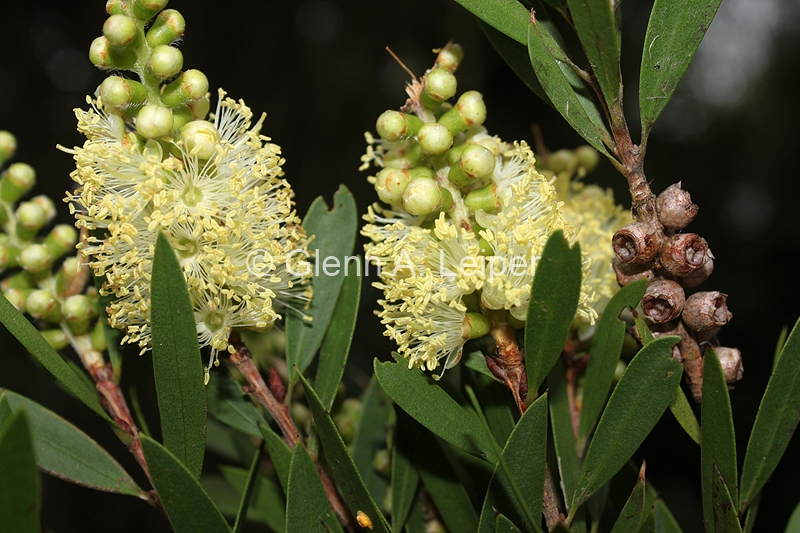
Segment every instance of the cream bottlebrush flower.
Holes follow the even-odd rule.
[[[231,349],[228,342],[232,327],[269,328],[278,317],[281,307],[303,307],[309,298],[311,270],[299,250],[305,250],[308,242],[293,209],[291,186],[282,178],[280,148],[259,134],[264,117],[251,127],[252,113],[248,107],[227,97],[221,89],[214,122],[196,121],[184,127],[182,140],[162,144],[154,140],[144,141],[128,128],[118,116],[104,113],[101,102],[93,102],[90,111],[76,110],[79,130],[88,137],[83,147],[71,149],[78,167],[71,175],[80,187],[67,197],[80,227],[99,231],[82,247],[97,275],[106,276],[105,290],[117,297],[109,309],[111,326],[127,330],[123,341],[138,344],[144,352],[150,341],[150,279],[157,232],[163,231],[172,245],[183,268],[194,309],[200,343],[212,347],[209,367],[216,362],[217,352]]]
[[[609,189],[605,190],[596,185],[586,185],[581,182],[573,182],[567,192],[562,211],[568,222],[577,229],[576,238],[580,244],[584,259],[589,261],[588,277],[583,281],[591,290],[592,297],[586,302],[599,315],[619,288],[612,265],[614,253],[610,243],[615,232],[625,225],[632,223],[630,212],[614,202],[613,192]]]

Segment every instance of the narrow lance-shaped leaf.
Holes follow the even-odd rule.
[[[800,503],[794,508],[786,527],[785,533],[800,533]]]
[[[247,516],[248,520],[261,519],[272,530],[276,533],[284,533],[286,524],[286,506],[285,499],[280,486],[271,479],[261,475],[256,476]],[[248,480],[248,470],[227,466],[220,466],[223,477],[233,488],[237,493],[243,494]],[[226,514],[225,509],[220,505],[222,512]],[[204,476],[204,482],[209,476]]]
[[[665,336],[657,339],[642,348],[632,360],[614,390],[602,416],[587,452],[578,486],[572,500],[571,513],[593,493],[612,478],[633,454],[661,417],[679,385],[682,372],[682,365],[671,357],[672,347],[680,338],[673,336]]]
[[[500,464],[496,466],[483,503],[478,529],[479,533],[491,533],[495,527],[494,518],[497,513],[502,513],[524,532],[540,532],[542,499],[544,489],[547,440],[548,396],[546,392],[532,404],[521,417],[502,452],[502,460],[511,474],[510,478]],[[528,516],[534,517],[534,524],[529,521]]]
[[[390,533],[390,529],[379,507],[371,497],[332,419],[308,381],[300,375],[318,435],[322,444],[324,454],[337,482],[338,490],[354,516],[360,511],[368,516],[372,523],[373,530],[377,532]]]
[[[362,407],[358,425],[352,444],[352,457],[355,465],[361,475],[370,494],[375,501],[382,502],[386,494],[388,482],[373,466],[375,455],[379,450],[387,448],[387,436],[392,408],[392,401],[378,383],[377,378],[373,376],[365,392],[361,403]]]
[[[199,347],[194,313],[182,269],[175,254],[163,232],[159,234],[154,254],[151,284],[151,314],[154,377],[164,444],[198,479],[202,468],[205,447],[206,403],[202,363]]]
[[[553,233],[548,240],[536,268],[525,326],[525,360],[529,389],[529,401],[535,398],[539,387],[561,354],[577,309],[582,278],[580,248],[578,244],[570,248],[560,230]]]
[[[346,259],[353,251],[357,227],[357,211],[353,195],[343,184],[333,198],[333,208],[329,210],[323,198],[319,197],[313,202],[302,224],[307,234],[314,237],[311,246],[315,252],[313,269],[314,276],[312,281],[313,295],[309,307],[303,311],[304,316],[297,312],[289,311],[286,315],[286,358],[290,371],[290,378],[293,383],[297,380],[297,373],[294,369],[295,364],[301,372],[305,371],[319,348],[332,317],[347,268]]]
[[[620,49],[612,3],[608,1],[584,0],[568,0],[568,5],[574,26],[583,46],[606,103],[610,109],[617,105],[621,110],[621,78],[619,62],[620,58]]]
[[[495,464],[497,460],[489,440],[473,414],[463,408],[431,379],[418,369],[408,369],[406,365],[388,362],[381,363],[375,360],[374,365],[375,374],[383,389],[399,406],[421,424],[438,436],[457,447],[471,454]]]
[[[605,128],[600,128],[596,121],[592,119],[592,115],[599,115],[595,108],[591,116],[584,106],[589,104],[581,100],[559,64],[562,60],[555,56],[565,56],[559,47],[555,54],[550,49],[554,47],[555,42],[547,31],[543,29],[533,17],[528,27],[528,48],[530,61],[539,81],[550,100],[565,119],[589,144],[608,157],[611,157],[602,139],[610,140],[610,136]]]
[[[7,403],[14,413],[25,410],[33,439],[38,466],[47,473],[68,481],[94,489],[146,498],[145,494],[116,460],[87,435],[69,422],[30,399],[10,391],[6,391]]]
[[[263,451],[263,446],[259,445],[254,456],[245,482],[242,489],[242,494],[234,525],[232,529],[232,533],[239,533],[242,529],[250,505],[254,487],[255,487]]]
[[[742,533],[741,526],[736,513],[736,507],[732,499],[726,483],[717,465],[713,465],[712,505],[710,515],[705,514],[704,508],[704,520],[706,528],[706,532],[721,533]]]
[[[391,526],[394,531],[402,531],[407,518],[415,501],[420,476],[413,462],[417,455],[419,449],[418,442],[418,431],[414,430],[421,427],[411,417],[398,407],[396,411],[396,427],[392,457],[391,481],[392,485],[392,505]]]
[[[710,25],[722,0],[687,0],[681,3],[678,9],[672,0],[656,0],[652,9],[645,38],[640,71],[639,98],[642,132],[642,144],[644,144],[655,122],[672,96]]]
[[[206,388],[206,395],[209,414],[214,418],[241,432],[257,437],[261,436],[259,425],[266,424],[266,421],[247,395],[243,391],[242,386],[234,380],[228,372],[221,369],[213,374]]]
[[[455,0],[460,4],[487,24],[523,45],[527,43],[526,28],[529,16],[528,10],[516,0]]]
[[[39,522],[39,514],[41,509],[39,473],[37,469],[30,427],[24,412],[20,411],[12,415],[0,429],[0,530],[11,533],[37,533],[41,530]]]
[[[648,510],[645,505],[646,499],[645,480],[645,464],[643,463],[638,476],[637,482],[630,496],[622,510],[613,527],[610,533],[637,533],[644,522]]]
[[[285,533],[342,533],[342,527],[330,507],[326,496],[325,491],[314,464],[302,444],[297,443],[292,454],[287,493],[286,522]]]
[[[639,303],[644,293],[647,281],[643,279],[630,284],[620,289],[608,303],[600,319],[591,345],[589,363],[587,368],[578,435],[579,450],[583,450],[587,439],[602,409],[610,389],[621,351],[627,326],[618,317],[624,308],[635,308]]]
[[[500,513],[496,518],[495,531],[497,533],[521,533],[521,530],[509,519]]]
[[[714,522],[707,520],[715,514],[714,508],[720,495],[717,489],[716,472],[720,473],[728,489],[735,515],[738,504],[738,479],[735,436],[730,402],[725,377],[717,355],[713,350],[707,350],[703,358],[703,376],[701,414],[701,432],[702,436],[701,457],[701,471],[702,499],[707,532],[714,531]]]
[[[38,331],[4,296],[0,293],[0,321],[8,330],[68,391],[92,410],[110,423],[116,425],[104,410],[100,404],[96,391],[87,389],[80,377],[73,371],[61,357],[47,342]]]
[[[569,404],[564,368],[562,364],[557,364],[548,376],[550,423],[551,423],[555,450],[562,487],[564,500],[569,511],[571,501],[571,497],[575,492],[580,474],[580,467]]]
[[[332,407],[340,381],[344,372],[355,328],[361,292],[361,267],[359,263],[349,262],[347,266],[347,272],[333,314],[338,318],[331,323],[321,345],[320,356],[315,382],[315,386],[324,405],[328,410]]]
[[[695,443],[701,445],[701,428],[696,416],[693,411],[683,390],[680,387],[676,389],[675,394],[669,405],[670,410],[673,414],[681,426]]]
[[[740,489],[740,511],[744,510],[768,480],[784,453],[800,419],[800,320],[794,327],[785,344],[763,396],[749,440],[742,469]]]
[[[292,452],[284,441],[268,426],[263,424],[258,424],[264,439],[264,444],[272,461],[279,481],[285,493],[288,491],[288,481]]]
[[[157,494],[172,526],[176,533],[194,533],[201,531],[208,533],[230,533],[230,528],[219,510],[199,483],[194,473],[189,471],[180,460],[167,449],[149,437],[141,436],[142,447]]]

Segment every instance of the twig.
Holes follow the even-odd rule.
[[[497,347],[497,354],[490,366],[498,377],[502,379],[511,392],[521,414],[523,414],[527,408],[525,401],[528,391],[527,378],[524,361],[524,354],[517,344],[513,329],[505,322],[505,313],[486,309],[487,313],[492,322],[490,333]]]
[[[555,492],[552,483],[552,479],[549,471],[549,467],[545,463],[545,478],[543,499],[542,508],[548,530],[552,531],[555,526],[565,520],[565,516],[558,510],[558,504],[555,496]]]

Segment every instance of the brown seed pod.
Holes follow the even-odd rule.
[[[714,349],[720,361],[727,384],[731,385],[742,379],[743,375],[743,363],[741,353],[737,348],[719,347],[714,348]]]
[[[661,242],[661,233],[657,229],[646,223],[637,222],[625,226],[616,232],[612,239],[612,245],[616,255],[623,263],[641,265],[648,263],[654,259],[658,252]]]
[[[707,279],[712,274],[714,267],[714,256],[710,249],[707,249],[706,253],[707,259],[703,266],[687,275],[679,279],[679,281],[684,288],[692,288],[697,286]]]
[[[647,287],[645,293],[642,299],[642,309],[645,316],[655,323],[662,323],[671,321],[679,317],[683,309],[685,302],[685,294],[681,286],[674,281],[659,278],[652,281]]]
[[[644,278],[651,280],[655,277],[653,270],[645,265],[632,265],[624,263],[617,257],[612,258],[612,265],[616,275],[616,280],[621,287],[625,286],[638,280]]]
[[[708,259],[707,253],[708,247],[706,241],[697,234],[687,233],[672,236],[664,242],[660,249],[660,263],[662,268],[671,275],[678,277],[683,277],[701,268]]]
[[[691,201],[691,196],[681,188],[681,182],[672,185],[657,196],[657,205],[659,221],[667,228],[674,230],[679,230],[684,228],[694,219],[698,212],[698,206]]]
[[[698,333],[703,333],[713,331],[727,324],[732,317],[732,313],[728,309],[726,303],[727,295],[716,291],[709,291],[707,292],[699,292],[690,296],[686,301],[682,315],[682,319],[689,328]]]

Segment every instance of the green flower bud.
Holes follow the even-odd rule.
[[[477,180],[491,175],[495,167],[496,160],[491,151],[481,145],[473,144],[469,144],[463,150],[457,163],[451,166],[448,177],[451,183],[459,187],[464,187]]]
[[[439,123],[445,125],[450,131],[454,135],[475,127],[480,126],[486,120],[486,107],[481,94],[476,91],[469,91],[461,95],[455,107],[446,113],[439,119]]]
[[[418,166],[408,170],[412,179],[419,177],[425,177],[433,179],[436,177],[436,172],[432,168],[424,166]]]
[[[457,68],[462,60],[464,55],[463,48],[458,44],[453,43],[440,50],[436,60],[436,65],[445,69],[453,73]]]
[[[340,413],[350,418],[356,422],[360,420],[363,410],[363,406],[362,402],[355,398],[346,398],[341,404],[340,409]]]
[[[31,244],[20,250],[19,256],[19,266],[28,272],[35,273],[46,271],[50,266],[52,259],[49,252],[45,246],[40,244]]]
[[[80,262],[76,256],[69,256],[63,261],[59,270],[55,276],[57,293],[62,293],[65,287],[70,284],[74,278],[80,275]]]
[[[338,431],[345,444],[350,444],[354,439],[356,431],[356,424],[353,419],[343,413],[338,413],[332,417]]]
[[[416,216],[427,215],[436,211],[442,206],[442,193],[440,188],[434,179],[423,177],[419,177],[413,179],[407,186],[402,195],[403,208],[409,213]]]
[[[493,212],[498,208],[495,192],[495,187],[492,183],[481,188],[472,190],[465,196],[464,203],[468,208],[474,211],[481,210],[488,212]]]
[[[17,235],[21,240],[26,241],[32,240],[40,228],[44,226],[46,222],[46,214],[41,206],[33,202],[24,202],[19,205],[15,214],[17,223],[16,228]]]
[[[417,137],[419,145],[426,154],[433,155],[438,155],[443,153],[451,147],[453,140],[453,136],[448,128],[439,123],[433,122],[421,125]]]
[[[425,78],[423,90],[420,95],[420,103],[427,109],[437,109],[441,103],[451,98],[455,95],[457,88],[457,81],[455,77],[451,72],[444,68],[434,68],[429,72]]]
[[[25,303],[27,312],[35,319],[45,319],[50,322],[56,323],[60,321],[61,317],[61,312],[60,307],[56,299],[49,291],[43,290],[33,290],[27,297]]]
[[[168,134],[172,128],[174,120],[172,113],[168,108],[153,104],[147,104],[141,108],[136,119],[136,129],[144,138],[151,138],[160,137]]]
[[[4,291],[12,288],[21,289],[32,289],[37,286],[37,282],[30,273],[24,271],[20,271],[0,282],[0,290]]]
[[[506,318],[506,322],[511,328],[515,330],[519,330],[524,329],[525,325],[525,321],[518,319],[509,313]]]
[[[442,195],[442,203],[440,208],[440,212],[445,212],[449,211],[453,204],[453,198],[451,193],[448,189],[444,188],[440,188]]]
[[[586,172],[590,172],[595,169],[599,162],[599,152],[594,148],[586,144],[575,149],[574,154],[578,162],[578,166],[584,168]]]
[[[462,143],[449,149],[445,155],[447,161],[450,166],[455,165],[459,160],[463,152],[467,145]]]
[[[24,163],[15,163],[10,165],[4,174],[0,178],[0,199],[11,203],[15,202],[25,194],[35,185],[36,179],[36,174],[34,170],[31,166]]]
[[[376,176],[375,188],[380,200],[388,204],[393,205],[399,204],[402,200],[403,193],[412,178],[408,170],[389,168],[384,168]]]
[[[193,115],[194,119],[200,120],[204,120],[208,115],[210,108],[210,98],[208,94],[205,94],[204,96],[194,101],[189,102],[187,107],[190,109]]]
[[[549,157],[548,162],[548,166],[550,170],[556,173],[563,172],[573,172],[577,163],[577,159],[572,151],[564,149],[553,152]]]
[[[134,16],[138,19],[146,21],[152,18],[160,11],[166,7],[168,0],[133,0],[133,10]]]
[[[6,208],[6,207],[1,204],[0,205],[0,226],[4,225],[8,220],[8,212]]]
[[[186,149],[190,154],[195,155],[201,159],[210,159],[216,152],[217,143],[219,142],[219,133],[216,127],[212,123],[201,120],[195,120],[187,123],[181,130],[181,137]]]
[[[114,46],[110,42],[104,35],[95,39],[90,46],[89,54],[89,58],[92,63],[99,68],[128,70],[136,63],[136,54],[132,47],[126,47]]]
[[[398,111],[388,110],[381,114],[377,120],[376,125],[376,130],[382,139],[391,142],[395,142],[415,136],[422,125],[422,121],[417,117],[413,115],[404,113]]]
[[[17,146],[17,141],[14,135],[9,132],[4,130],[0,130],[0,166],[5,161],[11,158],[15,153]]]
[[[182,36],[185,30],[185,20],[181,13],[173,9],[169,9],[161,12],[148,30],[146,35],[147,43],[154,48],[160,45],[169,45]]]
[[[105,22],[103,26],[103,33],[106,38],[112,45],[123,46],[132,44],[136,39],[138,35],[138,30],[135,22],[127,16],[119,14],[115,14],[110,16]]]
[[[467,313],[462,327],[469,336],[469,339],[475,339],[484,336],[489,333],[491,326],[491,321],[484,315],[480,313]]]
[[[44,240],[43,243],[47,248],[54,260],[59,258],[74,249],[77,243],[78,238],[78,234],[74,226],[63,224],[55,226]]]
[[[19,312],[24,313],[25,311],[25,307],[26,293],[31,291],[20,289],[13,288],[6,290],[3,294],[4,296]]]
[[[144,102],[147,96],[147,90],[141,83],[117,76],[110,76],[103,81],[99,88],[99,94],[103,103],[112,107],[122,107],[128,105],[135,105]]]
[[[46,219],[45,224],[50,223],[55,217],[57,213],[56,207],[54,202],[49,196],[45,195],[38,195],[30,199],[31,201],[41,207],[45,214]]]
[[[77,294],[67,297],[64,301],[61,307],[64,319],[69,323],[80,323],[91,320],[93,310],[91,300],[85,295],[81,294]]]
[[[383,476],[388,478],[391,473],[391,455],[388,449],[383,449],[377,450],[373,458],[372,466],[374,470]]]
[[[169,107],[179,107],[187,104],[191,102],[205,97],[208,90],[208,79],[201,71],[194,69],[189,69],[181,74],[178,78],[166,86],[161,96],[162,103]],[[200,118],[204,118],[208,111],[208,107],[202,114],[202,116],[198,115],[198,110],[193,109],[195,117]]]
[[[480,309],[481,300],[479,290],[471,293],[463,295],[462,299],[462,303],[466,308],[470,312],[478,312]]]
[[[100,352],[106,351],[107,347],[107,342],[106,338],[103,323],[103,319],[98,320],[95,326],[92,330],[90,336],[92,348]]]
[[[124,14],[125,5],[127,2],[127,0],[107,0],[106,5],[106,12],[110,15]]]
[[[59,351],[69,346],[69,339],[65,333],[60,329],[48,330],[40,331],[40,333],[54,350]]]
[[[12,261],[11,252],[6,244],[0,244],[0,271],[4,270],[4,269],[9,267]]]
[[[161,79],[169,78],[180,72],[183,66],[183,56],[179,49],[166,45],[159,45],[153,49],[147,64],[153,74]]]

